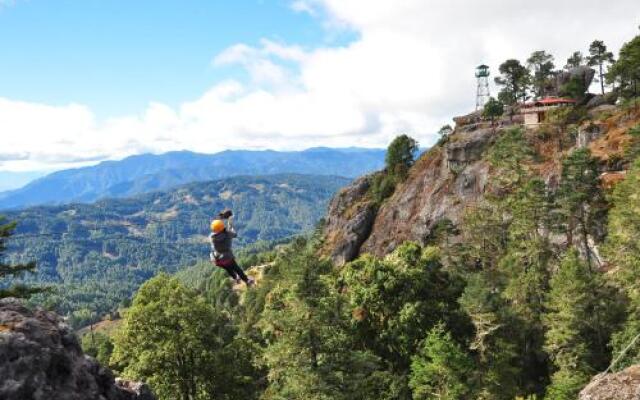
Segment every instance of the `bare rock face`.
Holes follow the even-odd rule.
[[[424,242],[436,224],[444,218],[458,225],[464,213],[464,208],[482,197],[487,181],[489,166],[482,159],[483,153],[496,135],[494,129],[480,129],[475,131],[458,135],[442,148],[435,148],[418,160],[406,182],[399,186],[394,194],[378,212],[371,233],[361,249],[361,253],[370,253],[380,257],[389,253],[405,241]]]
[[[355,181],[349,186],[341,190],[330,203],[325,228],[326,247],[335,265],[341,265],[356,258],[359,254],[360,248],[369,235],[376,213],[376,208],[372,201],[366,197],[371,184],[372,176],[365,176]]]
[[[579,400],[636,400],[640,399],[640,365],[636,365],[628,368],[623,371],[617,373],[597,375],[581,392],[579,396]]]
[[[65,324],[57,314],[40,309],[32,310],[25,307],[18,299],[0,299],[0,400],[154,400],[155,398],[145,385],[126,381],[116,381],[112,372],[90,357],[83,354],[77,338],[69,326]]]

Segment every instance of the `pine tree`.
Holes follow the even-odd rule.
[[[579,391],[596,371],[593,357],[594,347],[598,345],[593,341],[601,332],[594,332],[594,328],[602,328],[601,324],[594,320],[606,310],[602,310],[598,297],[599,292],[596,274],[579,257],[577,251],[571,250],[566,255],[551,281],[547,302],[548,312],[543,319],[547,330],[546,335],[545,348],[550,355],[556,370],[553,375],[551,385],[548,389],[548,397],[560,400],[572,400],[576,398]]]
[[[522,388],[526,394],[539,393],[543,390],[540,385],[545,379],[547,368],[546,357],[542,348],[544,340],[541,318],[544,311],[544,297],[549,285],[549,262],[552,257],[551,247],[547,234],[549,227],[548,219],[550,203],[544,182],[538,179],[531,179],[505,199],[511,220],[509,228],[509,244],[505,256],[500,260],[499,268],[505,281],[503,296],[508,301],[513,314],[518,318],[519,324],[517,335],[519,348],[521,356],[519,360],[523,374],[521,381]]]
[[[526,67],[521,64],[519,60],[514,59],[510,59],[499,65],[499,70],[502,76],[495,78],[495,83],[502,87],[498,95],[498,99],[503,103],[509,105],[514,105],[519,101],[524,102],[527,98],[527,88],[530,82],[530,74]]]
[[[628,318],[622,330],[615,335],[613,343],[614,347],[614,355],[618,356],[624,348],[628,346],[640,331],[640,201],[640,159],[637,159],[623,181],[616,186],[612,198],[612,207],[609,213],[608,234],[604,250],[607,259],[615,268],[614,276],[617,283],[625,292],[630,300],[628,311]],[[631,364],[640,363],[640,343],[636,343],[620,361],[616,367],[622,368]]]
[[[483,117],[490,119],[493,125],[494,120],[499,117],[503,115],[504,111],[504,105],[499,101],[492,97],[491,97],[484,107],[483,112]]]
[[[475,329],[474,335],[469,348],[477,353],[477,381],[475,385],[475,398],[485,400],[512,400],[520,390],[519,385],[519,377],[522,373],[521,366],[518,361],[520,356],[517,351],[516,338],[519,324],[517,320],[511,313],[510,309],[500,294],[499,284],[496,280],[496,275],[480,272],[468,276],[467,285],[459,301],[461,306],[471,320]]]
[[[445,329],[444,324],[439,324],[430,330],[423,344],[416,355],[412,357],[410,380],[409,384],[412,390],[414,400],[427,400],[431,399],[454,400],[469,398],[472,388],[473,361]]]
[[[578,51],[575,51],[567,60],[567,62],[564,68],[568,70],[582,66],[585,60],[584,56],[583,56],[582,52]]]
[[[618,84],[618,89],[622,95],[628,98],[636,98],[640,93],[639,87],[640,81],[640,34],[630,41],[624,44],[621,49],[618,58],[609,69],[607,73],[607,83]]]
[[[594,267],[594,257],[592,253],[590,239],[600,239],[602,235],[602,228],[606,219],[607,203],[601,188],[597,161],[592,157],[589,149],[579,149],[574,151],[563,160],[560,186],[557,193],[557,201],[561,211],[559,223],[561,230],[566,234],[569,245],[576,245],[584,253],[589,267]]]
[[[406,135],[400,135],[395,138],[388,147],[385,160],[387,172],[400,180],[405,180],[409,170],[415,161],[415,156],[418,150],[418,143],[412,138]]]
[[[598,66],[598,73],[599,81],[601,85],[601,93],[604,94],[605,73],[604,69],[606,65],[614,62],[613,53],[607,50],[607,48],[603,41],[598,40],[594,40],[591,44],[589,48],[589,56],[587,57],[588,65],[591,66]]]
[[[43,292],[42,288],[29,287],[24,284],[15,284],[10,286],[2,281],[8,278],[13,278],[21,276],[24,272],[34,272],[36,267],[35,261],[24,264],[17,264],[13,265],[2,262],[2,258],[7,249],[7,242],[12,235],[16,227],[16,222],[7,223],[5,218],[0,215],[0,298],[12,297],[23,298],[27,298],[34,294]]]
[[[554,58],[551,54],[549,54],[544,51],[536,51],[526,60],[532,77],[533,91],[537,99],[546,95],[546,87],[550,78],[553,76],[553,71],[555,67],[553,62]]]

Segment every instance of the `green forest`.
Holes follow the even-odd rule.
[[[237,227],[241,234],[236,245],[251,253],[311,229],[324,214],[327,202],[338,189],[348,183],[348,179],[334,177],[293,175],[276,175],[267,177],[239,177],[187,185],[173,190],[124,199],[103,200],[96,203],[30,208],[5,214],[7,220],[18,222],[7,248],[8,263],[37,262],[36,274],[24,275],[21,281],[34,285],[42,285],[51,289],[31,299],[34,304],[41,304],[71,318],[72,325],[81,326],[96,320],[126,304],[139,285],[161,271],[172,273],[183,267],[190,266],[209,257],[209,225],[212,218],[225,208],[232,208],[236,214]]]

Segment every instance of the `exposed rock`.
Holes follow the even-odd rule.
[[[497,133],[490,129],[485,129],[457,136],[445,145],[444,149],[434,149],[422,157],[415,166],[406,182],[398,187],[393,195],[378,212],[370,235],[361,248],[361,252],[382,256],[392,251],[404,241],[424,242],[438,222],[444,219],[448,219],[455,224],[459,223],[463,215],[465,207],[482,197],[487,181],[489,166],[482,159],[482,155]]]
[[[610,92],[612,93],[607,93],[603,95],[596,95],[590,99],[586,105],[589,108],[593,108],[598,107],[604,105],[613,105],[617,102],[618,96],[616,92]]]
[[[151,400],[155,398],[145,385],[126,381],[116,381],[112,372],[90,357],[83,354],[77,338],[67,324],[56,314],[39,309],[31,310],[27,308],[17,299],[1,299],[0,304],[0,399],[17,400]]]
[[[132,397],[129,398],[139,400],[155,400],[155,397],[147,385],[143,383],[116,378],[115,381],[116,386],[126,392],[130,393]]]
[[[485,129],[472,132],[466,135],[459,135],[455,137],[455,140],[451,140],[445,145],[446,163],[449,169],[453,169],[465,166],[475,161],[480,160],[488,142],[490,141],[494,133],[491,129]]]
[[[579,148],[586,148],[592,142],[600,137],[606,130],[606,125],[601,123],[592,123],[587,126],[579,129],[578,134],[576,138],[576,146]]]
[[[454,117],[453,120],[456,125],[456,129],[460,128],[467,125],[476,124],[482,121],[482,111],[476,111],[469,114],[461,116]]]
[[[604,104],[593,108],[588,112],[590,116],[595,117],[596,117],[600,114],[607,113],[613,113],[617,111],[617,107],[613,105],[608,104]]]
[[[636,400],[640,399],[640,366],[636,365],[628,368],[621,372],[609,374],[601,374],[596,376],[581,392],[579,396],[579,400]]]
[[[370,187],[372,176],[365,176],[355,181],[350,185],[339,192],[330,203],[325,227],[326,247],[327,251],[336,265],[341,265],[356,258],[359,254],[360,247],[369,235],[376,213],[375,205],[367,197],[367,193]]]
[[[595,70],[586,66],[580,66],[567,71],[559,72],[556,76],[552,86],[548,95],[560,96],[562,91],[563,86],[570,82],[571,80],[576,79],[582,84],[582,93],[587,92],[592,82],[595,75]]]

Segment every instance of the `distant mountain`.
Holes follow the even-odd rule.
[[[33,283],[52,284],[57,290],[48,296],[45,302],[66,315],[85,309],[100,314],[110,310],[133,293],[140,284],[160,271],[172,272],[200,261],[209,262],[208,234],[211,217],[227,206],[235,211],[238,234],[236,248],[276,241],[311,230],[326,211],[327,203],[337,190],[349,183],[350,179],[328,176],[274,175],[262,177],[235,177],[222,180],[189,184],[168,191],[151,193],[125,199],[106,199],[93,204],[72,204],[60,206],[42,206],[6,212],[8,219],[18,221],[17,233],[9,240],[8,261],[14,263],[35,260],[38,265],[37,275],[24,277]],[[86,318],[85,314],[76,314],[74,318]]]
[[[344,149],[313,148],[299,152],[257,151],[226,151],[210,155],[184,151],[167,153],[159,155],[146,154],[129,157],[119,161],[106,161],[95,166],[55,172],[30,183],[21,189],[0,193],[0,209],[12,209],[38,205],[51,205],[75,202],[90,202],[104,198],[121,198],[149,192],[168,189],[186,183],[210,180],[243,175],[264,175],[288,173],[303,174],[333,175],[353,178],[383,167],[385,151],[381,149],[348,148]]]

